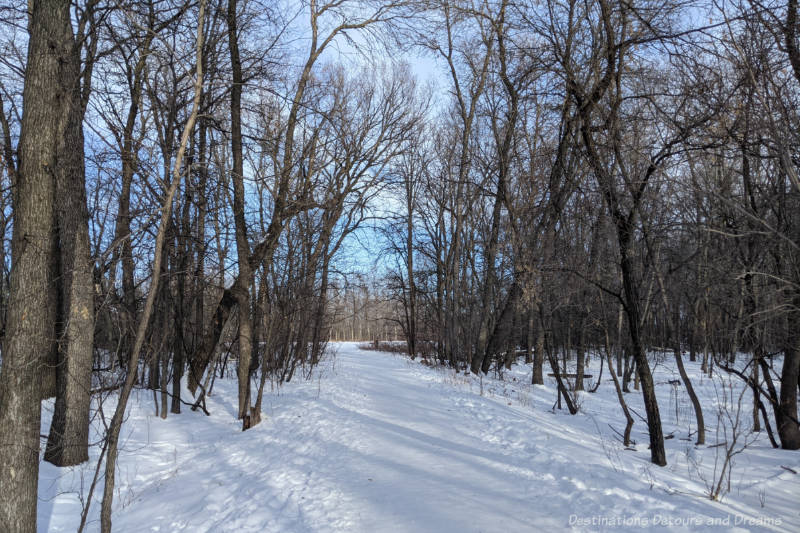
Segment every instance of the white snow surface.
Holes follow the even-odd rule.
[[[706,409],[707,445],[697,447],[687,437],[696,422],[684,388],[667,382],[678,377],[671,356],[653,365],[665,435],[675,435],[666,441],[668,467],[650,465],[646,424],[637,418],[633,431],[635,450],[625,450],[616,432],[624,429],[624,420],[606,368],[597,393],[580,393],[581,412],[575,416],[553,408],[556,392],[554,382],[532,388],[530,365],[516,365],[500,379],[493,374],[484,378],[426,366],[402,356],[359,349],[355,343],[331,344],[327,357],[307,381],[300,376],[264,397],[264,422],[244,433],[235,417],[236,380],[217,380],[208,405],[211,416],[188,410],[163,420],[154,415],[152,391],[135,391],[123,429],[112,524],[118,532],[426,532],[629,531],[800,531],[800,473],[800,453],[773,449],[764,433],[739,432],[749,445],[735,457],[729,491],[720,502],[708,499],[708,485],[721,465],[725,446],[712,446],[725,440],[714,406],[734,392],[727,411],[735,411],[739,379],[701,377],[698,363],[685,362]],[[90,462],[71,469],[40,462],[38,531],[76,531],[100,450],[95,445]],[[86,531],[98,531],[102,479],[96,488]],[[641,393],[633,390],[625,396],[630,406],[644,416]],[[752,399],[746,391],[741,408],[742,424],[750,424]],[[42,434],[47,434],[52,404],[44,403]],[[589,387],[597,379],[599,359],[591,357]],[[98,441],[102,425],[97,417],[94,436]],[[106,417],[114,406],[107,400]]]

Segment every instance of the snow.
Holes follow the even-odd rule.
[[[667,442],[667,468],[650,465],[645,423],[638,419],[634,426],[635,451],[625,450],[611,426],[621,433],[625,424],[606,368],[598,393],[580,393],[581,412],[575,416],[551,408],[555,400],[555,385],[530,386],[530,366],[518,365],[502,376],[479,377],[428,367],[397,355],[361,350],[354,344],[333,344],[331,353],[308,381],[297,379],[265,397],[263,423],[244,433],[235,417],[236,381],[218,379],[208,405],[211,416],[187,410],[164,421],[154,415],[150,390],[133,395],[119,459],[113,518],[115,532],[471,532],[651,530],[800,531],[800,477],[781,466],[800,472],[800,453],[772,449],[765,435],[745,431],[740,437],[754,440],[734,460],[730,492],[718,503],[707,498],[707,482],[721,463],[724,447],[696,446],[686,438],[695,420],[684,391],[667,383],[678,376],[670,357],[654,367],[665,434],[675,434]],[[74,468],[57,468],[42,461],[40,475],[39,531],[76,531],[100,447],[93,448],[91,462]],[[740,383],[700,376],[698,363],[685,362],[704,403],[709,446],[721,441],[712,404],[740,389]],[[89,516],[87,531],[99,531],[100,483]],[[632,409],[644,414],[640,392],[625,395]],[[742,409],[744,423],[750,419],[751,399],[745,392]],[[44,405],[42,434],[46,434],[51,406]],[[598,376],[596,357],[586,371]]]

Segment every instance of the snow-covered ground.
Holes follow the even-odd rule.
[[[682,389],[667,382],[677,377],[671,357],[654,367],[665,434],[675,435],[667,441],[668,467],[650,465],[645,422],[637,419],[634,429],[635,450],[625,450],[615,432],[624,430],[624,422],[607,370],[597,394],[581,393],[581,413],[575,416],[553,409],[555,385],[530,387],[530,366],[515,366],[504,378],[471,376],[428,367],[396,355],[361,350],[354,344],[338,344],[310,381],[296,380],[265,398],[263,423],[244,433],[235,418],[236,382],[218,380],[209,403],[210,417],[187,410],[166,420],[153,416],[152,396],[146,390],[134,395],[120,453],[113,521],[118,532],[477,532],[637,530],[800,531],[800,474],[800,453],[772,449],[765,435],[742,430],[738,437],[749,444],[734,460],[729,492],[720,503],[709,500],[706,493],[723,460],[724,446],[712,446],[725,440],[712,404],[728,403],[727,413],[735,413],[740,384],[699,377],[699,364],[685,362],[706,407],[707,446],[695,447],[686,435],[695,428],[692,408]],[[80,467],[59,469],[43,461],[40,476],[39,531],[75,531],[99,450],[94,449],[95,459]],[[94,502],[87,531],[99,531],[99,504]],[[745,392],[741,412],[742,424],[750,424],[751,399]],[[644,415],[640,392],[625,395],[631,407]],[[45,404],[42,433],[46,435],[50,409]],[[587,371],[596,376],[598,371],[596,358]]]

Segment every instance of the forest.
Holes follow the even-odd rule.
[[[716,412],[695,390],[685,364],[699,363],[703,376],[726,375],[746,391],[748,426],[794,458],[800,448],[800,176],[800,25],[797,0],[315,0],[274,2],[253,0],[1,0],[0,13],[0,531],[36,532],[40,464],[73,467],[99,453],[92,489],[101,500],[101,532],[111,532],[118,456],[130,403],[146,397],[162,419],[208,412],[216,376],[236,381],[236,423],[249,430],[262,423],[265,399],[290,382],[307,379],[338,341],[366,341],[463,375],[490,376],[524,363],[534,386],[554,384],[553,400],[574,416],[593,399],[585,395],[588,358],[602,365],[623,414],[625,447],[634,421],[625,399],[637,395],[643,403],[651,464],[664,468],[669,461],[654,375],[653,353],[669,354],[691,405],[695,445],[705,445]],[[42,404],[54,400],[50,426],[42,425]],[[100,420],[104,431],[98,439],[89,428]]]

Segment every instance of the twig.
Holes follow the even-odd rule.
[[[643,422],[647,423],[647,420],[634,409],[631,406],[630,409],[637,417],[639,417]]]
[[[181,397],[176,396],[168,391],[161,391],[162,393],[165,392],[169,397],[173,398],[177,398],[180,402],[180,403],[189,407],[193,409],[191,410],[196,410],[193,403],[191,403],[187,402],[180,398]],[[200,406],[200,407],[207,416],[210,416],[210,414],[206,409],[204,406]]]
[[[90,393],[92,395],[100,394],[105,392],[109,392],[117,390],[122,387],[125,381],[120,382],[112,385],[105,386],[91,390]]]
[[[96,466],[94,476],[90,487],[85,506],[82,511],[81,516],[81,521],[77,533],[82,533],[85,526],[94,491],[98,482],[100,469],[107,449],[108,440],[104,440],[100,455]]]

